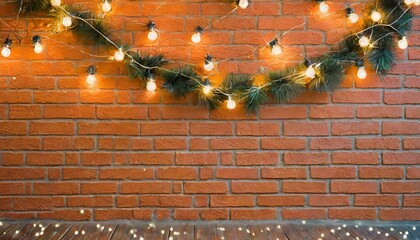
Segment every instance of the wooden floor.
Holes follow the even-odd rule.
[[[284,224],[278,225],[274,224],[260,225],[194,225],[190,224],[171,226],[167,225],[163,226],[156,226],[152,224],[135,226],[127,224],[108,224],[82,223],[78,224],[60,223],[54,223],[50,224],[35,222],[30,223],[0,222],[0,240],[7,240],[13,239],[26,240],[32,240],[36,239],[51,240],[67,239],[76,240],[98,239],[103,240],[117,240],[126,239],[135,240],[193,240],[197,239],[226,240],[307,240],[336,240],[340,239],[379,240],[385,239],[390,240],[405,239],[420,240],[420,222],[417,226],[411,225],[389,225],[385,227],[362,225],[324,225],[304,223],[300,224]]]

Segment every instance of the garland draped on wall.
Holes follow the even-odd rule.
[[[156,91],[155,77],[163,80],[162,87],[175,98],[182,98],[191,95],[198,103],[214,109],[225,103],[228,109],[235,109],[237,101],[243,103],[248,112],[257,111],[261,105],[273,100],[278,103],[284,103],[306,91],[323,92],[333,91],[339,87],[343,80],[347,69],[354,65],[358,68],[358,77],[362,79],[366,78],[365,63],[369,63],[375,70],[377,74],[384,75],[391,69],[395,60],[395,48],[396,42],[400,48],[405,49],[408,43],[406,33],[410,30],[412,17],[411,4],[419,5],[419,0],[379,0],[364,9],[365,13],[363,29],[345,36],[337,49],[318,58],[312,59],[305,58],[305,62],[286,69],[259,72],[255,75],[228,74],[219,86],[215,86],[205,74],[214,70],[214,64],[210,55],[205,56],[203,69],[194,65],[187,65],[170,69],[164,67],[167,62],[162,55],[148,55],[132,50],[130,46],[112,41],[111,31],[104,20],[104,14],[98,14],[83,10],[80,6],[62,5],[60,0],[22,0],[21,10],[27,14],[42,13],[48,13],[55,21],[54,26],[63,26],[77,34],[80,39],[116,50],[112,59],[116,61],[123,61],[127,69],[130,78],[137,79],[145,82],[148,91]],[[281,54],[282,48],[277,37],[267,45],[273,55]],[[158,37],[156,24],[152,20],[146,25],[149,31],[148,38],[153,41]],[[12,39],[7,38],[3,45],[1,54],[6,57],[11,54]],[[205,33],[202,27],[198,26],[191,39],[194,43],[198,44]],[[359,16],[355,13],[354,9],[349,7],[345,11],[350,22],[354,23],[359,21]],[[96,67],[91,65],[88,69],[87,83],[95,84]],[[38,53],[42,51],[41,37],[36,35],[33,39],[34,50]],[[314,0],[321,12],[326,12],[329,8],[325,0]],[[105,0],[102,4],[102,11],[106,13],[112,10],[109,0]],[[249,5],[247,0],[236,1],[236,7],[232,12],[238,8],[245,8]]]

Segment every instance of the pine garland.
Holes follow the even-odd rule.
[[[302,64],[283,70],[270,71],[263,75],[266,82],[258,87],[254,82],[254,76],[235,74],[228,74],[220,86],[209,88],[207,94],[203,94],[203,87],[210,87],[212,82],[202,77],[203,73],[196,67],[189,65],[168,69],[163,68],[166,62],[163,55],[142,55],[138,52],[130,50],[131,46],[122,46],[126,54],[125,63],[129,77],[135,79],[146,80],[151,76],[157,76],[164,80],[162,87],[175,98],[180,98],[191,96],[200,104],[207,106],[211,109],[217,108],[225,101],[230,98],[242,101],[248,112],[256,112],[261,105],[267,103],[272,99],[279,104],[289,101],[307,90],[318,92],[330,92],[336,90],[342,82],[346,69],[358,62],[365,60],[369,61],[378,74],[386,74],[392,67],[395,62],[395,39],[406,35],[411,28],[413,15],[410,9],[404,8],[402,0],[376,0],[376,5],[372,5],[370,11],[377,10],[384,13],[383,19],[378,23],[373,22],[367,15],[364,20],[365,24],[362,31],[350,34],[339,44],[337,50],[320,58],[311,61],[316,73],[312,79],[305,75],[306,66]],[[26,0],[23,10],[28,14],[42,12],[47,13],[57,21],[61,21],[63,17],[70,15],[74,21],[69,29],[78,35],[84,42],[113,47],[109,39],[113,38],[111,32],[101,15],[95,14],[89,11],[82,11],[80,6],[63,5],[61,8],[52,6],[50,0]],[[369,36],[371,43],[375,43],[373,47],[365,48],[360,47],[358,41],[361,36]]]

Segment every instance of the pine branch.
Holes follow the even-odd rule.
[[[167,90],[174,98],[180,98],[185,97],[189,94],[194,92],[200,88],[200,84],[194,79],[201,79],[201,77],[197,74],[194,66],[188,65],[181,68],[170,70],[172,71],[166,71],[161,75],[164,80],[163,88]]]
[[[149,56],[151,55],[143,55],[143,56],[137,51],[138,52],[129,51],[128,54],[133,58],[126,58],[126,62],[125,63],[127,68],[128,74],[129,77],[133,79],[139,79],[146,80],[150,73],[151,74],[157,75],[159,66],[160,67],[167,62],[163,59],[163,55]],[[141,67],[144,66],[148,68]],[[138,65],[141,64],[142,66]],[[134,61],[131,60],[133,59]]]
[[[332,91],[338,88],[341,84],[344,78],[344,74],[343,63],[338,60],[333,58],[330,56],[326,56],[316,61],[321,63],[319,67],[319,74],[307,84],[308,88],[312,91],[321,92],[325,92]]]
[[[298,73],[296,69],[289,68],[289,69],[278,71],[274,71],[269,73],[267,77],[271,83],[269,92],[270,91],[277,103],[283,103],[289,101],[302,93],[306,90],[305,83],[305,78],[302,74]]]
[[[253,86],[248,91],[245,98],[245,107],[248,113],[256,112],[260,107],[263,104],[268,103],[269,99],[268,93],[266,89]]]

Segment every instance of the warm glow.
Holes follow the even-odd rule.
[[[68,27],[70,27],[72,24],[72,20],[70,16],[67,16],[63,18],[62,21],[63,26]]]
[[[229,95],[229,98],[226,104],[227,108],[231,110],[235,109],[236,107],[236,101],[234,101]]]
[[[149,79],[148,83],[147,81],[147,85],[146,87],[147,91],[152,92],[156,91],[157,87],[156,83],[153,79]]]
[[[352,23],[357,23],[359,21],[359,17],[358,14],[354,13],[352,13],[348,15],[349,21]]]
[[[38,54],[42,53],[43,49],[43,47],[41,43],[35,43],[34,46],[34,52]]]
[[[51,5],[54,6],[60,6],[61,4],[61,0],[51,0]]]
[[[362,47],[368,47],[370,44],[370,40],[365,36],[364,36],[360,38],[359,41],[359,45]]]
[[[414,4],[417,6],[420,5],[420,0],[414,0]]]
[[[122,61],[124,59],[125,55],[123,51],[121,50],[123,49],[118,49],[114,54],[114,59],[117,61]]]
[[[406,38],[405,36],[403,37],[398,41],[398,45],[400,49],[406,49],[408,46],[407,36]]]
[[[404,0],[404,2],[406,5],[410,5],[414,3],[414,0]]]
[[[1,55],[6,58],[8,58],[11,54],[11,49],[8,47],[3,47],[2,52],[1,50]]]
[[[375,22],[379,22],[380,21],[382,17],[381,13],[378,13],[380,12],[373,10],[375,11],[372,11],[371,15],[371,19]]]
[[[155,41],[157,39],[158,35],[156,31],[157,30],[151,29],[148,34],[148,39],[151,41]]]
[[[89,74],[86,79],[86,83],[89,85],[93,85],[96,84],[97,80],[95,74]]]
[[[321,13],[325,13],[328,12],[329,8],[328,4],[324,1],[325,2],[321,2],[319,6],[319,9]]]
[[[357,75],[359,79],[366,79],[367,75],[367,73],[365,69],[365,67],[359,67],[358,70]]]
[[[214,69],[214,65],[213,62],[209,61],[205,61],[204,65],[204,69],[207,71],[212,71]]]
[[[242,9],[246,9],[247,8],[249,4],[248,0],[239,0],[238,6]]]
[[[112,7],[110,3],[106,0],[104,0],[106,1],[102,3],[102,11],[105,13],[107,13],[111,11],[112,9]]]
[[[199,43],[201,40],[201,35],[200,33],[196,33],[192,35],[191,39],[193,43]]]
[[[281,45],[276,44],[272,46],[271,50],[271,54],[274,55],[278,55],[282,54],[282,50],[280,46]]]
[[[316,74],[316,72],[313,66],[312,65],[308,67],[305,73],[307,77],[312,79],[315,78]]]
[[[203,93],[206,95],[210,94],[213,89],[210,85],[206,85],[204,86],[203,87]]]

